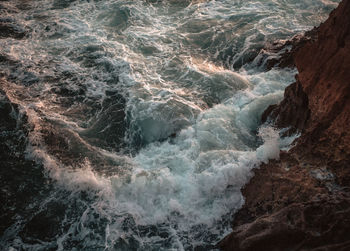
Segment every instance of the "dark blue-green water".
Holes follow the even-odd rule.
[[[132,1],[120,0],[44,0],[30,1],[13,0],[0,2],[0,52],[1,90],[0,94],[2,154],[0,165],[1,197],[0,250],[209,250],[230,231],[230,222],[234,214],[245,202],[240,190],[252,175],[252,169],[272,158],[278,158],[279,150],[289,147],[294,138],[280,138],[277,131],[266,125],[260,127],[260,117],[265,108],[282,100],[284,88],[294,81],[295,69],[273,69],[265,72],[262,62],[266,57],[278,57],[273,53],[258,54],[265,44],[289,38],[320,24],[339,1],[255,0],[240,1],[236,0],[207,1],[165,0]]]

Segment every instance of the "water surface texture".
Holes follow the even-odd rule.
[[[1,199],[6,202],[2,205],[0,249],[8,250],[209,250],[230,231],[230,222],[234,213],[245,203],[240,190],[252,175],[252,169],[272,158],[277,158],[280,149],[289,147],[294,138],[280,138],[277,131],[266,125],[260,126],[260,117],[264,109],[282,99],[284,88],[294,81],[295,69],[273,69],[267,72],[253,60],[267,42],[287,39],[322,22],[339,1],[323,0],[302,1],[290,0],[277,1],[273,0],[219,0],[215,1],[157,0],[132,1],[120,0],[46,0],[28,1],[13,0],[0,2],[0,48],[1,90],[0,94],[1,109],[9,111],[7,127],[1,129],[2,149],[12,155],[1,162]]]

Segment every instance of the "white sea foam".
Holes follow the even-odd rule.
[[[177,134],[176,138],[169,139],[164,142],[158,142],[150,143],[137,154],[132,160],[134,167],[125,175],[119,176],[103,177],[95,172],[88,159],[77,168],[62,165],[58,160],[46,152],[41,133],[43,124],[40,117],[35,113],[35,106],[30,106],[25,111],[28,117],[28,122],[34,126],[29,136],[30,143],[27,150],[31,158],[43,163],[49,176],[61,186],[75,193],[82,191],[89,191],[99,195],[93,210],[85,213],[95,212],[110,219],[106,231],[106,246],[111,245],[120,238],[136,238],[146,246],[156,240],[137,237],[134,232],[123,233],[122,222],[126,214],[132,216],[135,226],[155,226],[162,225],[168,232],[172,231],[176,239],[186,235],[188,239],[195,239],[197,235],[203,234],[204,239],[207,228],[219,238],[229,230],[229,224],[221,222],[223,216],[233,213],[243,205],[244,201],[240,189],[252,177],[252,169],[258,167],[260,163],[278,158],[280,149],[289,145],[291,140],[281,140],[278,131],[268,126],[258,128],[258,121],[264,107],[282,98],[282,92],[278,91],[288,82],[280,82],[280,88],[276,88],[276,93],[265,95],[265,91],[262,87],[265,83],[265,78],[260,77],[249,77],[256,80],[254,89],[242,91],[222,104],[217,105],[210,109],[200,112],[195,120]],[[176,249],[181,249],[183,242],[175,241],[171,246]],[[91,219],[87,216],[80,219],[83,224],[89,224]],[[257,148],[255,144],[257,135],[264,143]],[[70,235],[66,234],[60,238],[59,243],[63,242]],[[161,127],[154,133],[160,133]],[[289,75],[292,80],[293,71]]]
[[[54,182],[57,195],[69,191],[68,201],[57,199],[61,203],[71,205],[79,202],[85,206],[78,209],[68,208],[64,220],[65,226],[55,240],[59,250],[69,249],[76,242],[81,249],[95,249],[183,250],[192,249],[197,245],[214,244],[230,230],[230,216],[245,203],[240,190],[253,174],[252,169],[279,157],[280,149],[288,150],[296,136],[280,138],[278,131],[267,125],[260,126],[260,116],[266,107],[282,99],[284,88],[294,80],[295,70],[274,69],[263,73],[244,65],[267,41],[286,38],[298,32],[306,30],[324,20],[327,12],[339,1],[230,1],[63,1],[40,0],[28,2],[31,9],[8,13],[20,25],[30,28],[30,34],[24,40],[0,39],[0,52],[18,63],[5,69],[5,75],[19,83],[6,89],[13,103],[17,103],[28,117],[29,129],[27,156],[43,164],[47,175]],[[82,136],[83,132],[102,111],[101,105],[106,101],[107,92],[118,92],[125,100],[127,132],[124,140],[132,146],[123,153],[100,148]],[[44,141],[51,129],[55,135],[63,133],[69,147],[55,154],[50,150],[55,147]],[[29,249],[48,248],[48,243],[28,244],[15,238],[12,245]],[[17,1],[8,1],[5,8],[16,9]],[[68,164],[61,160],[68,156]],[[106,117],[106,128],[111,117]],[[69,218],[72,211],[75,218]],[[138,140],[143,142],[136,147]]]
[[[176,218],[179,236],[183,232],[191,231],[193,227],[203,225],[207,228],[213,228],[222,216],[237,210],[244,202],[240,189],[249,179],[252,174],[251,170],[262,162],[266,162],[270,159],[278,158],[280,149],[285,142],[281,141],[277,130],[267,126],[260,128],[258,136],[265,142],[256,149],[248,144],[246,134],[253,138],[258,125],[245,120],[258,120],[263,110],[249,109],[252,103],[241,104],[239,99],[233,99],[229,102],[218,105],[201,113],[193,125],[181,131],[176,138],[162,143],[157,142],[150,144],[139,152],[134,159],[135,167],[127,180],[112,179],[116,199],[125,211],[130,212],[137,220],[137,224],[145,225],[160,224],[169,221],[169,216]],[[255,92],[254,101],[260,100],[260,106],[266,107],[266,103],[272,102],[265,96],[259,97]],[[241,131],[239,126],[243,124],[246,130]],[[250,94],[255,91],[242,93],[240,95]],[[271,95],[272,101],[276,101],[275,96]],[[179,216],[171,216],[176,211]],[[244,117],[240,113],[248,113]]]

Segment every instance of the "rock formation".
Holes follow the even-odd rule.
[[[263,122],[267,120],[282,128],[289,127],[287,133],[302,132],[294,147],[288,152],[281,152],[280,160],[275,160],[263,165],[255,171],[255,175],[243,190],[246,201],[245,205],[235,216],[233,223],[233,232],[217,245],[223,250],[350,250],[350,0],[343,0],[330,15],[327,21],[314,30],[316,34],[315,39],[303,40],[302,45],[294,46],[294,50],[288,54],[293,58],[299,73],[296,77],[296,82],[286,89],[284,99],[280,104],[271,106],[265,112],[262,117]]]

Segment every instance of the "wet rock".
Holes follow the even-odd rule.
[[[310,117],[310,111],[308,107],[308,97],[303,90],[300,82],[295,82],[289,86],[285,89],[284,98],[279,105],[272,105],[267,108],[262,115],[261,119],[262,123],[269,122],[273,121],[274,125],[280,128],[289,128],[286,133],[289,134],[295,133],[303,130]]]
[[[288,153],[282,152],[280,159],[263,165],[255,171],[255,175],[242,191],[246,199],[246,203],[236,215],[232,224],[234,231],[217,245],[224,250],[350,250],[349,232],[350,228],[350,133],[349,129],[350,117],[350,0],[343,0],[335,11],[331,13],[327,21],[314,30],[316,34],[313,38],[303,42],[289,51],[285,60],[270,63],[271,65],[288,66],[292,56],[299,73],[297,81],[286,89],[284,99],[280,104],[271,106],[263,113],[262,120],[271,122],[278,128],[289,127],[289,133],[299,131],[301,135],[296,144]]]
[[[278,41],[267,45],[260,53],[264,55],[263,58],[267,56],[265,63],[266,69],[269,70],[274,67],[289,68],[295,67],[294,56],[299,49],[303,47],[306,43],[314,41],[317,39],[317,34],[318,28],[316,27],[310,31],[308,31],[303,34],[298,34],[288,40],[282,41]]]
[[[295,64],[294,57],[297,51],[305,45],[306,43],[311,42],[316,40],[318,35],[318,27],[314,27],[312,30],[302,33],[297,34],[290,39],[280,40],[268,42],[264,45],[257,46],[257,47],[246,53],[246,54],[241,61],[233,63],[234,69],[238,69],[247,63],[249,63],[255,67],[261,68],[263,70],[268,71],[275,67],[284,68],[294,68]]]
[[[304,133],[300,140],[305,146],[318,144],[316,149],[319,153],[326,154],[330,159],[333,155],[338,154],[345,156],[350,154],[350,146],[346,142],[350,142],[350,136],[348,128],[350,120],[350,87],[348,79],[350,78],[350,33],[350,19],[348,18],[350,14],[350,5],[349,1],[343,1],[337,9],[331,13],[329,19],[318,28],[317,40],[308,42],[295,51],[294,56],[294,60],[298,69],[297,82],[286,89],[284,99],[278,106],[270,107],[263,115],[263,121],[269,118],[275,120],[276,127],[284,127],[291,126]],[[331,144],[333,151],[328,151]]]
[[[348,236],[350,217],[350,194],[348,189],[341,188],[331,176],[328,170],[320,169],[320,165],[324,164],[324,160],[307,155],[302,157],[296,152],[290,153],[281,153],[281,159],[263,165],[255,171],[255,175],[242,191],[247,201],[242,209],[236,214],[233,223],[233,232],[219,243],[219,247],[224,250],[332,250],[337,247],[345,249],[349,247]],[[321,172],[327,175],[325,179],[314,176]],[[290,169],[284,169],[287,164]],[[335,188],[330,191],[329,187]]]
[[[348,235],[350,219],[349,215],[350,202],[347,195],[345,200],[339,195],[340,199],[334,198],[333,200],[327,199],[316,199],[309,202],[292,204],[273,214],[260,217],[255,221],[235,228],[234,232],[223,240],[221,247],[227,250],[324,250],[348,250],[350,246],[350,242],[348,242]]]

